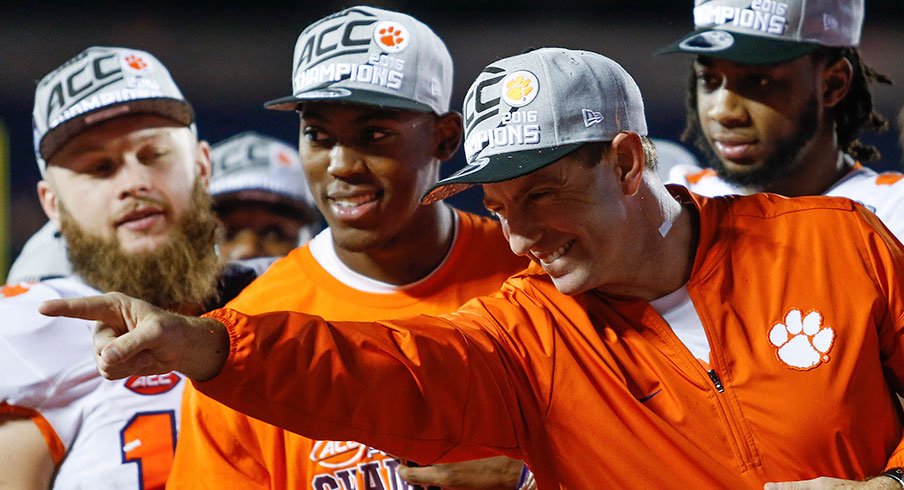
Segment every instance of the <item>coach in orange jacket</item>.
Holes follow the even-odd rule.
[[[761,488],[769,482],[807,481],[792,488],[899,488],[902,424],[895,392],[901,392],[904,315],[904,255],[899,244],[870,211],[847,199],[820,197],[789,199],[769,194],[709,199],[661,183],[652,170],[656,159],[647,140],[642,100],[635,82],[616,62],[593,53],[552,48],[500,60],[484,69],[465,98],[466,168],[438,184],[425,200],[439,199],[471,185],[483,184],[486,207],[498,217],[513,251],[535,261],[527,270],[509,279],[495,296],[474,299],[453,314],[372,323],[330,322],[298,312],[249,316],[223,308],[198,319],[173,315],[121,295],[48,302],[41,311],[101,320],[95,337],[100,371],[108,378],[180,370],[196,380],[198,390],[249,415],[312,437],[356,440],[422,463],[504,454],[527,461],[541,488]]]

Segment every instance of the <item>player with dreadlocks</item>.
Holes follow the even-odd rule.
[[[673,169],[669,180],[683,184],[699,194],[714,195],[734,193],[773,192],[789,196],[825,194],[852,198],[872,209],[899,238],[904,236],[904,220],[896,217],[904,208],[904,184],[901,173],[891,172],[879,174],[859,163],[879,160],[879,150],[858,140],[862,132],[886,130],[889,122],[874,110],[870,85],[874,83],[891,84],[890,79],[864,64],[858,51],[864,12],[863,0],[840,2],[787,0],[782,2],[755,1],[743,9],[726,0],[697,0],[694,15],[697,30],[662,51],[694,53],[687,100],[688,112],[685,140],[693,140],[711,169],[684,166]]]

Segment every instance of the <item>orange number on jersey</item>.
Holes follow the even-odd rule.
[[[137,464],[140,486],[142,490],[163,489],[173,461],[176,442],[175,411],[169,410],[156,412],[141,412],[132,417],[120,432],[122,459],[123,464],[132,463]]]

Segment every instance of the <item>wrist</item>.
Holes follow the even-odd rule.
[[[904,489],[904,468],[894,467],[887,470],[878,475],[875,479],[882,479],[884,484],[883,488],[894,489]]]
[[[218,321],[210,318],[201,318],[187,317],[191,334],[188,344],[188,352],[185,369],[181,372],[196,381],[207,381],[219,374],[228,357],[230,348],[230,341],[228,332],[225,326]]]

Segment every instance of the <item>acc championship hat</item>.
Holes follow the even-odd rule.
[[[261,200],[260,193],[272,196],[274,201],[289,201],[307,211],[314,207],[314,201],[307,186],[297,149],[277,139],[249,131],[241,133],[213,145],[211,149],[211,157],[213,168],[209,191],[215,201],[232,197],[242,199],[243,195],[254,192],[254,200]]]
[[[166,117],[186,126],[193,125],[194,111],[174,82],[165,66],[148,52],[118,47],[90,47],[45,76],[36,86],[33,122],[35,153],[42,175],[46,166],[46,161],[72,137],[88,127],[112,118],[129,114],[154,114]]]
[[[294,53],[293,76],[293,95],[265,103],[266,108],[281,110],[294,110],[305,101],[331,100],[442,114],[448,111],[452,88],[453,67],[451,57],[444,43],[428,26],[408,15],[366,6],[356,6],[324,18],[307,27],[298,38]]]
[[[464,106],[466,167],[436,184],[422,200],[425,204],[443,199],[477,184],[500,182],[523,176],[554,162],[586,143],[611,141],[619,132],[632,131],[645,137],[647,129],[640,90],[630,75],[617,62],[596,53],[558,48],[544,48],[494,62],[482,71],[465,96]]]
[[[770,64],[789,61],[809,53],[819,46],[836,47],[854,47],[859,45],[864,13],[864,0],[695,0],[694,16],[695,30],[680,40],[658,51],[662,53],[683,52],[711,56],[745,64]]]

